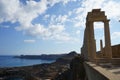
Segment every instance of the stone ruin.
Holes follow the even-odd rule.
[[[106,16],[104,11],[101,11],[101,9],[93,9],[92,12],[88,12],[86,20],[86,27],[84,33],[84,40],[83,45],[81,49],[81,56],[85,58],[83,59],[94,62],[99,61],[103,59],[103,60],[105,59],[107,61],[111,61],[113,59],[113,55],[115,54],[111,54],[114,52],[112,52],[111,41],[110,35],[109,22],[111,20],[107,19],[107,16]],[[96,52],[96,42],[94,34],[94,22],[103,22],[104,24],[104,35],[105,45],[103,48],[103,42],[104,41],[100,40],[100,51],[98,52]],[[120,57],[119,55],[119,60],[117,61],[120,61]],[[117,49],[116,47],[115,49]],[[114,59],[113,61],[115,61]],[[97,54],[98,53],[100,54]],[[118,53],[117,54],[118,56]]]

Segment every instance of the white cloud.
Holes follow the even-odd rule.
[[[54,3],[51,5],[57,4],[55,3],[61,2],[61,0],[57,2],[53,0],[53,1],[42,0],[38,2],[36,2],[32,0],[26,2],[26,5],[21,3],[21,2],[18,1],[20,0],[10,0],[12,1],[6,0],[0,0],[0,6],[1,10],[0,15],[0,23],[9,21],[12,22],[19,22],[20,24],[21,25],[15,28],[15,29],[19,31],[24,31],[25,34],[30,35],[37,37],[42,37],[44,39],[52,39],[65,41],[70,40],[70,36],[65,31],[65,29],[63,25],[60,25],[63,23],[67,20],[67,15],[62,16],[60,15],[57,19],[56,15],[54,19],[54,15],[53,18],[50,20],[54,22],[55,18],[56,19],[56,23],[54,24],[53,23],[48,26],[48,28],[43,25],[39,24],[32,24],[32,20],[33,20],[37,17],[42,14],[46,11],[48,7],[47,6],[49,3],[50,2],[52,1]],[[24,42],[34,42],[34,40],[24,40]],[[62,2],[65,4],[72,0],[63,1],[65,0],[63,0]],[[50,15],[46,15],[45,18],[51,17],[50,16]],[[59,24],[55,24],[57,23],[61,23]],[[16,4],[13,4],[14,3]]]
[[[40,24],[34,24],[36,25],[32,25],[29,29],[26,30],[26,34],[31,35],[37,37],[46,37],[50,35],[51,34],[46,27],[45,29],[44,26]]]
[[[113,32],[112,35],[112,39],[118,39],[119,41],[120,37],[120,32]]]
[[[78,35],[80,35],[80,30],[77,30],[76,33]]]
[[[51,25],[50,24],[49,29],[52,34],[52,36],[50,38],[54,40],[55,39],[61,41],[70,41],[71,39],[68,33],[65,32],[65,30],[64,25]]]
[[[65,28],[64,25],[49,25],[48,29],[47,27],[46,29],[43,25],[37,24],[35,24],[35,25],[27,30],[25,34],[34,36],[35,37],[36,37],[49,40],[52,39],[50,40],[64,41],[71,41],[73,40],[72,36],[71,38],[69,34],[65,32]]]
[[[35,43],[37,41],[35,40],[24,40],[25,43]]]
[[[45,20],[49,18],[51,16],[48,14],[47,13],[44,17]]]
[[[61,3],[60,2],[64,4],[62,5],[65,5],[69,2],[75,2],[77,0],[48,0],[48,4],[51,6],[53,6],[57,3]]]
[[[59,25],[64,24],[65,24],[65,22],[69,21],[68,16],[69,15],[61,15],[55,16],[57,15],[52,15],[50,20],[50,24],[61,24]]]
[[[9,21],[14,22],[16,21],[16,19],[15,15],[20,7],[20,4],[18,0],[10,0],[12,1],[6,0],[0,0],[0,23],[5,21]],[[14,3],[16,4],[13,4]]]
[[[63,24],[67,21],[68,16],[67,15],[63,15],[55,16],[56,15],[51,16],[50,25],[49,23],[47,28],[46,26],[39,23],[40,24],[32,24],[32,21],[40,15],[44,13],[45,13],[45,12],[49,7],[49,5],[53,6],[57,3],[58,3],[62,2],[64,5],[71,1],[76,1],[74,0],[42,0],[38,2],[32,0],[26,1],[26,4],[22,4],[19,0],[10,0],[12,1],[6,0],[0,0],[0,23],[9,21],[12,22],[19,22],[20,24],[21,25],[15,28],[15,29],[19,31],[23,31],[25,34],[37,37],[41,37],[43,39],[49,39],[58,40],[67,41],[72,39],[69,34],[65,32],[65,28]],[[46,19],[50,17],[50,15],[45,15],[44,19],[45,18]]]
[[[117,22],[120,17],[120,8],[119,10],[120,6],[120,2],[112,0],[108,1],[108,2],[104,4],[103,11],[104,9],[106,13],[108,17],[108,18],[117,20]]]
[[[16,29],[19,30],[24,30],[29,28],[32,24],[31,25],[32,20],[33,20],[41,14],[45,12],[47,9],[47,2],[46,0],[42,0],[39,2],[31,1],[33,0],[27,1],[27,3],[28,4],[24,5],[20,2],[18,1],[20,0],[10,0],[12,1],[6,0],[0,0],[0,11],[1,9],[0,14],[0,23],[9,21],[12,22],[19,22],[20,24],[19,28]]]
[[[64,25],[49,25],[49,29],[53,34],[54,32],[54,34],[63,32],[65,30]]]
[[[81,6],[76,9],[72,10],[74,11],[69,11],[68,14],[61,15],[60,13],[57,17],[54,13],[52,16],[48,14],[47,14],[43,17],[46,19],[50,18],[50,22],[47,26],[40,23],[36,24],[32,24],[32,21],[39,16],[45,13],[48,8],[52,7],[56,4],[58,3],[62,3],[65,5],[70,2],[73,1],[77,1],[75,0],[41,0],[38,2],[37,2],[33,0],[28,0],[25,5],[21,3],[20,0],[0,0],[0,23],[9,21],[13,23],[15,22],[19,22],[20,24],[21,25],[17,27],[14,29],[21,31],[22,31],[28,35],[31,35],[36,37],[40,37],[43,39],[50,39],[57,40],[68,41],[73,40],[73,37],[69,36],[71,35],[67,33],[65,29],[65,23],[68,21],[70,21],[76,25],[73,26],[80,27],[85,27],[85,19],[88,11],[90,11],[94,8],[102,8],[103,11],[105,11],[109,18],[112,18],[117,20],[120,16],[120,12],[119,7],[120,2],[118,2],[110,0],[100,0],[102,1],[94,0],[83,0],[81,4]],[[68,17],[72,15],[76,16],[71,19],[70,18],[70,17]],[[79,31],[78,31],[75,33],[79,34]],[[98,27],[96,28],[100,28],[102,27]]]
[[[59,15],[57,19],[56,17],[56,22],[65,23],[67,21],[67,17],[69,16],[65,15],[62,15],[64,16]]]
[[[83,0],[80,7],[79,7],[75,9],[74,9],[72,13],[76,15],[75,19],[73,20],[77,21],[73,24],[75,24],[75,27],[85,27],[85,22],[87,21],[85,21],[87,13],[92,11],[92,9],[102,8],[100,9],[103,11],[105,11],[105,13],[108,17],[108,18],[117,20],[117,22],[120,16],[120,8],[119,10],[120,6],[119,7],[120,3],[120,0],[119,2],[115,0],[99,0],[101,1],[97,0]]]

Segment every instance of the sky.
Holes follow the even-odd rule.
[[[30,55],[51,54],[54,54],[67,53],[71,51],[75,51],[79,53],[80,53],[80,48],[82,47],[83,43],[84,33],[86,18],[87,13],[92,11],[92,9],[97,9],[101,8],[101,11],[105,11],[105,13],[108,19],[110,19],[110,23],[109,21],[110,26],[111,44],[113,45],[120,44],[120,21],[119,23],[120,17],[120,0],[0,0],[0,55],[19,55],[23,54]],[[101,22],[94,22],[95,37],[98,51],[99,49],[99,40],[102,39],[104,40],[104,32],[103,25],[105,25]]]

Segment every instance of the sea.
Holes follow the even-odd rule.
[[[14,56],[0,56],[0,68],[4,68],[13,67],[28,66],[33,65],[45,63],[51,63],[55,61],[56,60],[48,60],[34,59],[26,59],[14,58]]]

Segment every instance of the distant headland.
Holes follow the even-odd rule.
[[[14,58],[28,59],[35,59],[48,60],[55,60],[59,58],[68,58],[69,56],[69,58],[74,56],[78,54],[74,51],[71,51],[71,52],[67,54],[68,53],[60,54],[48,54],[34,55],[26,55],[14,56]]]

